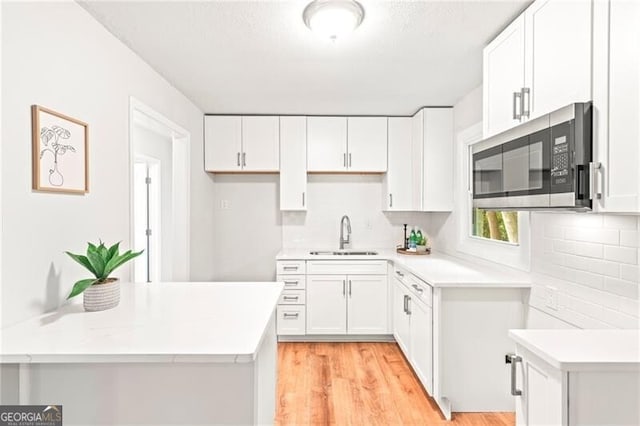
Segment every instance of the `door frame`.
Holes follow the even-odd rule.
[[[172,271],[174,281],[188,281],[190,276],[190,148],[191,134],[185,129],[131,95],[129,99],[129,194],[130,198],[129,227],[130,242],[134,242],[134,199],[133,182],[135,155],[132,139],[136,125],[168,137],[172,140],[172,194],[173,234],[171,243],[173,248]],[[134,279],[134,269],[130,268],[130,280]],[[175,191],[178,187],[181,191]]]

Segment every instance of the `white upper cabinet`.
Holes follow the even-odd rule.
[[[484,49],[483,80],[484,137],[490,137],[529,119],[537,117],[574,102],[591,101],[592,1],[552,0],[537,0],[516,19]]]
[[[347,117],[307,117],[307,148],[308,152],[307,161],[307,168],[309,172],[323,172],[346,171],[347,165]]]
[[[205,124],[205,170],[212,172],[277,172],[279,168],[279,120],[277,116],[205,116],[204,120]]]
[[[242,145],[243,147],[242,158],[243,171],[276,172],[279,170],[279,116],[242,116]]]
[[[387,171],[387,117],[348,117],[348,124],[347,153],[347,167],[350,172],[378,172],[382,173]]]
[[[640,213],[640,131],[640,55],[638,48],[640,40],[640,1],[612,0],[595,3],[594,16],[594,116],[595,160],[601,163],[601,167],[596,176],[596,192],[601,196],[594,201],[594,208],[601,212],[624,213]]]
[[[205,171],[218,171],[222,172],[229,171],[241,171],[242,138],[242,121],[240,116],[204,116],[205,159]]]
[[[452,211],[453,207],[453,108],[424,108],[423,168],[423,179],[422,186],[423,198],[422,211]]]
[[[306,168],[307,160],[307,149],[306,138],[307,132],[306,117],[284,116],[280,118],[280,210],[306,210],[307,202],[306,198],[307,182],[307,172]]]
[[[483,107],[484,111],[483,132],[486,137],[499,133],[520,123],[519,115],[521,106],[519,97],[524,86],[525,74],[525,23],[524,14],[517,18],[495,39],[483,50]]]
[[[530,100],[524,93],[524,115],[530,110],[527,118],[534,118],[575,102],[586,102],[591,100],[592,1],[587,0],[537,0],[525,11],[525,88],[530,89]]]
[[[412,210],[419,211],[451,211],[453,207],[453,109],[449,107],[437,107],[435,108],[423,108],[412,118],[411,127],[412,146],[411,159],[411,171],[412,177],[411,188]]]
[[[308,155],[307,166],[309,172],[365,172],[382,173],[387,170],[387,117],[308,117],[307,142]]]
[[[383,181],[383,210],[388,211],[408,211],[412,210],[412,191],[413,187],[412,180],[412,142],[411,133],[412,127],[411,118],[407,117],[390,117],[388,120],[388,169]]]

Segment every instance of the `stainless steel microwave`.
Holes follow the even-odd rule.
[[[592,159],[592,103],[588,102],[571,104],[553,112],[529,121],[478,143],[473,146],[473,205],[478,208],[498,210],[543,210],[547,209],[590,210],[592,206],[591,179],[594,174]]]

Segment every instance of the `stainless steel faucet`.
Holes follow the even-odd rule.
[[[340,250],[344,249],[345,244],[350,244],[351,225],[349,217],[346,215],[344,215],[341,220],[340,227]],[[346,222],[347,232],[347,236],[345,240],[344,236],[344,232],[345,224]]]

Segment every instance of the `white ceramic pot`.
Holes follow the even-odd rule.
[[[85,311],[92,312],[105,310],[113,308],[119,304],[120,298],[120,281],[116,278],[109,278],[107,281],[101,284],[95,284],[86,289],[83,293],[83,304]]]

